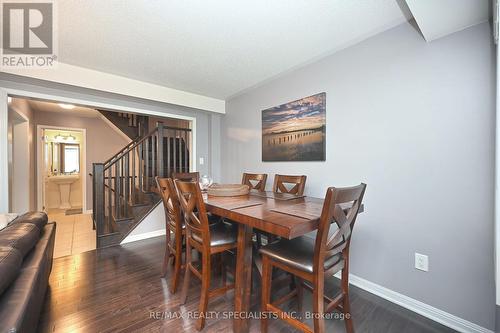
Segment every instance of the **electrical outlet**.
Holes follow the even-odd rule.
[[[200,165],[204,165],[204,158],[202,157],[199,158],[199,163]]]
[[[415,268],[422,271],[428,272],[429,268],[429,259],[427,255],[419,254],[420,253],[415,253]]]

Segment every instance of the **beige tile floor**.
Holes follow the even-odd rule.
[[[56,258],[80,253],[95,249],[96,247],[96,238],[95,231],[92,227],[92,221],[91,214],[87,214],[65,215],[64,211],[60,210],[50,210],[48,213],[49,221],[56,221],[57,224],[55,240],[54,257]]]

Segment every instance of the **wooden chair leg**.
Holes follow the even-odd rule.
[[[169,260],[170,258],[170,233],[168,229],[167,228],[166,237],[166,245],[165,252],[162,269],[162,277],[165,277],[167,273]]]
[[[263,254],[262,259],[262,285],[261,308],[261,312],[267,312],[267,304],[271,302],[272,269],[271,265],[269,261],[269,257]],[[261,333],[267,333],[268,329],[268,320],[265,315],[260,319],[261,325]]]
[[[226,266],[224,262],[224,255],[225,254],[221,253],[221,274],[222,286],[225,286],[227,282],[227,275]]]
[[[210,254],[202,253],[202,277],[201,294],[199,306],[199,314],[200,316],[197,322],[196,326],[197,330],[201,330],[205,327],[206,312],[208,304],[210,285],[210,277],[211,273],[210,260]]]
[[[177,291],[178,281],[180,276],[182,263],[182,242],[176,240],[176,251],[174,259],[175,263],[174,268],[174,274],[172,280],[171,288],[171,292],[174,293]]]
[[[325,322],[323,318],[324,308],[324,286],[323,277],[321,277],[321,280],[315,281],[315,285],[313,289],[313,295],[312,299],[313,303],[313,313],[314,333],[325,333]]]
[[[349,292],[349,290],[348,269],[344,268],[342,271],[341,280],[341,287],[343,295],[343,307],[344,321],[347,333],[354,333],[354,329],[353,324],[351,311],[350,307]]]
[[[181,294],[180,301],[181,304],[185,304],[187,299],[187,295],[189,287],[189,283],[191,271],[191,247],[189,243],[189,239],[186,242],[186,258],[185,269],[183,285]]]
[[[298,311],[300,315],[301,318],[304,318],[303,307],[303,282],[301,279],[294,277],[296,289],[297,291],[297,303]]]

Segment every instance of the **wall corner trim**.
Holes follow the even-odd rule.
[[[161,230],[157,230],[140,234],[127,236],[120,244],[120,245],[129,243],[137,241],[146,239],[160,236],[165,235],[166,231],[166,229],[159,229]]]
[[[496,333],[491,330],[474,323],[461,318],[439,309],[404,295],[352,274],[349,275],[350,284],[362,289],[398,305],[448,327],[463,333]],[[338,278],[340,278],[340,274],[338,273],[334,275]]]

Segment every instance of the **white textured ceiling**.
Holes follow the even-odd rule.
[[[99,116],[99,112],[93,109],[79,106],[76,106],[72,109],[65,109],[58,105],[58,103],[44,101],[34,100],[29,100],[28,102],[31,108],[36,111],[49,112],[54,112],[63,115],[69,115],[69,114],[80,117],[94,118]]]
[[[312,61],[405,21],[405,16],[399,4],[402,0],[332,0],[328,1],[296,0],[225,0],[211,1],[177,0],[173,1],[143,0],[65,0],[58,2],[59,60],[66,63],[199,94],[224,99],[282,73]]]
[[[428,42],[455,32],[488,20],[490,7],[490,0],[405,0],[422,33]]]

